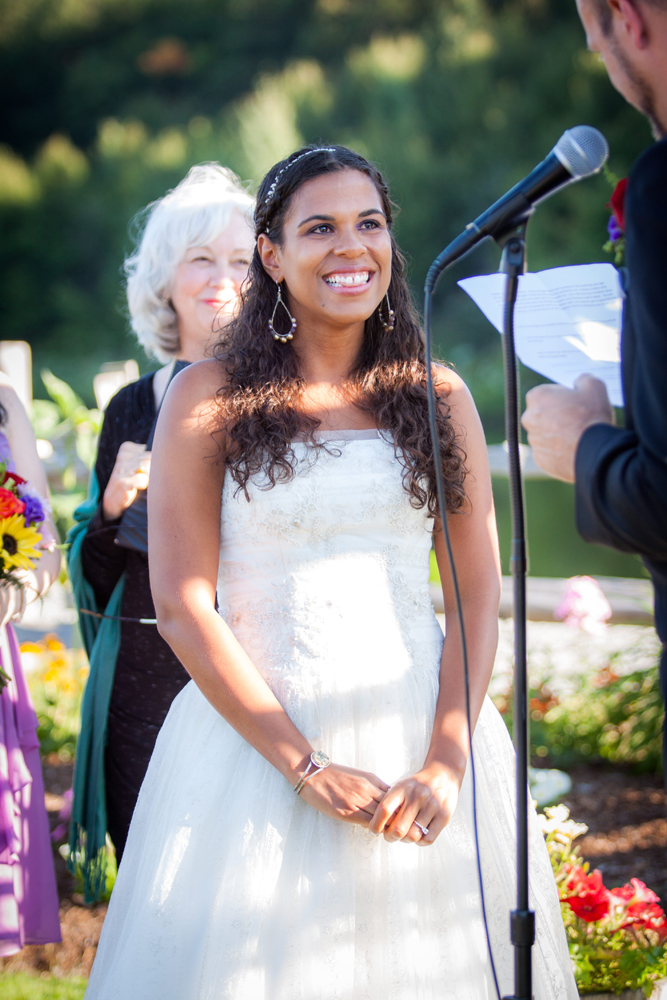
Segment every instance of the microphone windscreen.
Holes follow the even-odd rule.
[[[609,153],[609,148],[605,138],[600,131],[592,127],[581,125],[568,130],[563,134],[552,151],[574,178],[581,178],[597,172],[606,161]]]

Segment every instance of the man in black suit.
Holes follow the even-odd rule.
[[[661,673],[663,697],[667,697],[667,520],[667,0],[578,0],[578,8],[590,49],[600,53],[614,87],[649,120],[657,142],[639,157],[630,174],[625,202],[626,258],[624,311],[621,350],[626,427],[616,427],[604,384],[590,375],[580,376],[573,389],[552,385],[540,385],[526,394],[527,409],[522,418],[536,462],[549,474],[575,484],[577,526],[584,539],[641,555],[654,581],[656,627],[663,646]]]

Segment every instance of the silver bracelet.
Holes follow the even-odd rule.
[[[330,759],[328,755],[322,751],[316,750],[311,753],[309,762],[302,776],[294,787],[296,794],[300,793],[305,783],[318,773],[326,768],[330,763]]]

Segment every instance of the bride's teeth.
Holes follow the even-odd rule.
[[[369,279],[369,272],[358,272],[358,273],[342,275],[332,275],[324,279],[330,286],[357,286],[367,283]]]

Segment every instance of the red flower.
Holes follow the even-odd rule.
[[[25,506],[24,502],[19,499],[10,491],[0,487],[0,518],[5,518],[15,514],[19,514],[23,513]]]
[[[581,866],[572,866],[566,863],[565,867],[569,873],[568,879],[564,884],[563,888],[571,893],[583,888],[584,892],[588,883],[588,877]],[[563,900],[568,896],[562,896]]]
[[[619,228],[624,232],[625,228],[624,204],[628,179],[624,178],[618,182],[612,194],[610,201],[606,207],[610,209]]]
[[[6,470],[2,483],[3,484],[9,479],[13,481],[15,485],[21,485],[26,483],[27,481],[15,473]]]
[[[651,904],[638,913],[627,917],[620,926],[623,928],[630,927],[636,927],[640,929],[656,931],[662,938],[667,937],[667,919],[661,907],[656,904]]]
[[[601,872],[596,870],[588,876],[581,868],[574,868],[566,886],[569,890],[576,888],[577,894],[563,897],[575,914],[586,922],[594,922],[602,919],[608,915],[610,911],[611,897],[609,891],[603,885]]]
[[[659,897],[640,880],[633,878],[629,884],[611,890],[612,902],[617,900],[619,905],[625,904],[621,914],[622,920],[619,928],[629,928],[633,927],[657,932],[661,939],[667,938],[667,918],[659,903]]]
[[[656,918],[646,928],[657,932],[661,940],[664,941],[667,939],[667,917],[663,914],[661,918]]]

